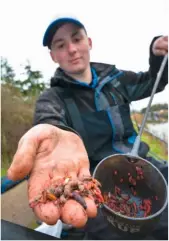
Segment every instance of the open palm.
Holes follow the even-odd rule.
[[[12,163],[8,171],[8,177],[13,180],[18,180],[23,178],[30,173],[30,177],[28,183],[28,190],[29,202],[32,202],[43,190],[52,185],[52,183],[57,183],[57,180],[70,176],[74,179],[81,178],[84,176],[90,176],[89,167],[89,162],[86,150],[82,141],[77,135],[71,132],[64,131],[54,126],[46,124],[41,124],[34,127],[27,132],[21,139],[19,143],[17,151],[15,155]],[[48,224],[55,224],[60,217],[61,213],[61,209],[53,204],[53,202],[49,202],[45,203],[40,203],[34,207],[34,212],[40,219]]]

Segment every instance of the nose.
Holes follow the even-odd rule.
[[[77,50],[76,46],[74,45],[76,44],[70,43],[69,43],[68,47],[68,51],[70,54],[74,54]]]

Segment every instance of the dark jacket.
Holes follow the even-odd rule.
[[[111,154],[118,153],[125,153],[130,151],[133,145],[136,135],[130,116],[130,111],[129,104],[133,101],[142,99],[150,96],[156,77],[158,71],[163,57],[158,57],[154,56],[151,50],[152,43],[150,49],[150,55],[149,62],[150,66],[148,72],[143,72],[135,73],[131,71],[124,71],[118,69],[113,65],[98,63],[91,63],[93,79],[92,83],[89,85],[77,81],[67,75],[59,68],[57,70],[54,76],[51,80],[51,88],[46,90],[39,98],[36,104],[36,107],[34,119],[34,125],[42,123],[46,123],[54,125],[66,130],[74,131],[79,134],[82,138],[86,147],[91,163],[94,166],[103,158]],[[158,93],[163,90],[167,83],[167,68],[166,67],[157,90]],[[148,150],[143,142],[140,146],[139,155],[145,157]]]

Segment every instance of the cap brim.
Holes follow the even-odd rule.
[[[60,18],[55,20],[50,24],[46,30],[46,31],[43,38],[43,46],[48,46],[50,48],[53,37],[56,32],[63,24],[68,23],[73,23],[85,29],[83,24],[79,21],[77,19],[71,18]]]

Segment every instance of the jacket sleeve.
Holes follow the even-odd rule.
[[[78,134],[71,126],[70,119],[67,113],[66,112],[66,108],[64,102],[59,94],[56,89],[56,87],[53,87],[43,92],[39,98],[36,103],[33,121],[33,125],[42,124],[50,124],[58,127],[64,130],[72,131],[78,135]]]
[[[163,56],[155,56],[152,51],[152,46],[154,42],[158,37],[155,37],[152,42],[150,46],[149,71],[145,72],[141,72],[137,73],[130,71],[123,71],[124,73],[120,80],[120,84],[122,89],[122,91],[125,97],[129,102],[139,100],[150,96],[152,91],[153,86],[155,82],[157,74],[161,65],[162,59],[163,61]],[[168,62],[165,67],[160,81],[157,89],[156,93],[163,91],[168,82]]]

